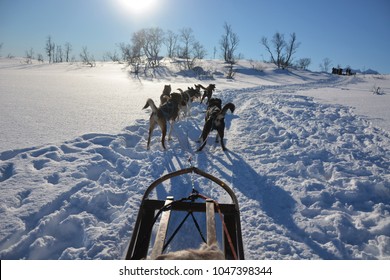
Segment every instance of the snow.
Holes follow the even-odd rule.
[[[245,255],[247,259],[390,259],[390,117],[389,113],[390,75],[358,75],[349,77],[304,71],[275,69],[272,65],[242,61],[238,64],[233,81],[225,78],[223,63],[217,60],[201,61],[201,67],[209,73],[201,79],[187,74],[183,76],[173,63],[164,60],[164,66],[152,76],[135,78],[125,65],[106,62],[92,68],[76,64],[23,64],[17,59],[0,58],[0,140],[0,259],[121,259],[126,252],[144,190],[156,179],[167,173],[188,167],[192,164],[224,181],[233,189],[239,199]],[[203,151],[195,154],[204,120],[205,104],[193,103],[190,117],[181,119],[175,126],[173,140],[168,142],[166,152],[162,149],[160,141],[161,131],[156,129],[152,138],[150,150],[146,150],[149,110],[141,110],[149,96],[157,102],[165,84],[171,84],[173,89],[190,87],[195,83],[215,83],[217,87],[215,95],[236,105],[236,111],[226,115],[226,145],[229,151],[223,152],[219,144],[214,144],[214,132]],[[206,180],[196,175],[186,175],[165,183],[152,195],[163,200],[168,194],[180,198],[188,195],[193,186],[202,193],[223,202],[229,202],[225,193]],[[174,240],[171,250],[187,246],[198,247],[201,239],[193,234],[194,228],[189,225]],[[385,94],[377,95],[372,93],[373,86],[380,86]],[[181,218],[173,216],[173,225]],[[197,216],[204,227],[204,218]]]

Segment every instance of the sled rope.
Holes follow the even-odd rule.
[[[188,211],[187,215],[185,217],[176,229],[172,234],[171,236],[167,241],[163,247],[163,251],[162,249],[163,253],[165,250],[176,235],[178,233],[182,226],[189,216],[191,216],[198,231],[202,239],[205,243],[207,243],[205,238],[201,231],[200,227],[197,221],[194,216],[192,211]]]
[[[179,231],[189,216],[191,216],[196,227],[202,239],[205,243],[207,243],[205,238],[197,221],[192,211],[188,211],[187,215],[184,218],[173,233],[172,234],[163,247],[163,253],[173,239]],[[193,190],[193,191],[190,195],[190,196],[177,200],[173,201],[166,205],[161,208],[155,216],[151,225],[151,231],[161,213],[170,209],[175,203],[185,201],[189,201],[193,202],[199,197],[199,193],[195,190]]]
[[[206,138],[205,140],[204,138],[204,140],[200,145],[199,147],[202,147],[204,143],[206,143],[210,134],[211,133],[209,133]],[[197,152],[199,152],[198,149]]]
[[[193,193],[198,192],[195,190],[194,179],[194,173],[192,170],[190,177],[191,175],[192,194]],[[190,165],[190,168],[193,168],[194,167],[192,161],[192,156],[189,156],[188,161]]]

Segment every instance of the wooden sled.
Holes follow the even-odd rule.
[[[195,167],[190,167],[163,176],[151,184],[146,190],[142,199],[140,208],[126,256],[127,260],[154,259],[162,253],[170,241],[166,240],[167,233],[170,217],[172,211],[184,211],[188,213],[187,216],[195,212],[205,212],[206,218],[207,245],[211,245],[217,241],[215,217],[215,213],[218,213],[221,219],[222,230],[223,234],[222,239],[223,246],[222,250],[226,259],[231,259],[244,260],[244,254],[238,201],[233,191],[225,183],[213,176]],[[232,201],[232,204],[219,204],[215,201],[200,194],[194,190],[188,198],[176,200],[169,195],[165,201],[161,200],[149,199],[149,194],[161,183],[173,177],[183,175],[188,173],[195,173],[208,179],[214,182],[224,189],[229,195]],[[161,215],[159,226],[150,256],[147,256],[149,248],[153,225]],[[200,198],[203,202],[194,202]]]

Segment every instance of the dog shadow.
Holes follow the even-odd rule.
[[[226,114],[225,117],[225,130],[229,130],[231,126],[233,120],[238,119],[239,117],[239,116],[233,113],[231,114]]]
[[[220,175],[232,177],[231,185],[234,185],[234,189],[238,189],[243,195],[259,202],[261,208],[267,216],[273,220],[273,222],[285,228],[288,232],[288,236],[295,241],[306,244],[313,252],[323,259],[337,259],[339,258],[321,247],[310,238],[309,234],[297,226],[293,218],[297,203],[293,198],[290,193],[286,191],[275,183],[277,178],[263,174],[255,170],[239,155],[231,151],[227,150],[225,153],[227,160],[222,157],[216,157],[225,168],[232,171],[233,175],[225,174]],[[247,221],[242,220],[243,229]],[[246,205],[239,205],[242,209]],[[217,171],[223,173],[222,169]],[[253,184],[256,186],[249,186]]]

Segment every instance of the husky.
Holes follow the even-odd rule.
[[[191,87],[191,89],[193,92],[192,101],[199,100],[201,100],[201,87],[198,83],[198,85],[194,84],[194,87],[196,88]]]
[[[200,86],[196,85],[194,85],[195,87],[196,88],[192,87],[188,87],[188,92],[191,98],[191,101],[194,102],[196,100],[200,100],[201,98]]]
[[[191,249],[174,252],[169,252],[171,253],[161,255],[156,258],[156,260],[224,260],[225,258],[223,252],[219,249],[217,244],[207,245],[208,244],[204,244],[198,249]]]
[[[165,103],[169,100],[171,91],[171,85],[165,85],[162,93],[160,97],[160,105],[164,104]]]
[[[197,151],[201,151],[207,143],[207,139],[209,134],[212,130],[217,130],[218,134],[217,135],[216,142],[218,142],[218,136],[220,139],[222,148],[225,152],[227,149],[224,144],[225,115],[229,109],[233,113],[235,109],[235,105],[232,103],[227,103],[222,109],[222,103],[221,99],[217,98],[211,98],[206,112],[205,120],[205,124],[202,133],[200,137],[201,146],[199,147]]]
[[[191,105],[194,100],[200,97],[200,91],[198,88],[188,87],[188,89],[184,91],[182,89],[178,88],[177,90],[180,92],[181,96],[181,102],[179,108],[183,111],[184,115],[184,116],[188,116],[190,113]]]
[[[206,104],[208,104],[208,103],[212,96],[213,92],[214,91],[216,87],[215,84],[208,84],[210,85],[206,88],[203,86],[199,84],[197,85],[200,89],[201,87],[204,91],[204,93],[201,99],[201,104],[206,97],[207,97],[208,100]]]
[[[171,123],[170,124],[170,129],[168,137],[168,140],[170,140],[174,124],[178,117],[179,112],[179,108],[177,103],[174,99],[170,99],[159,107],[157,108],[153,100],[149,98],[143,108],[144,109],[151,107],[152,111],[150,118],[149,134],[148,137],[147,148],[149,151],[151,137],[156,124],[157,123],[160,127],[162,131],[162,137],[161,142],[164,149],[166,149],[165,144],[165,140],[167,129],[167,122]]]

